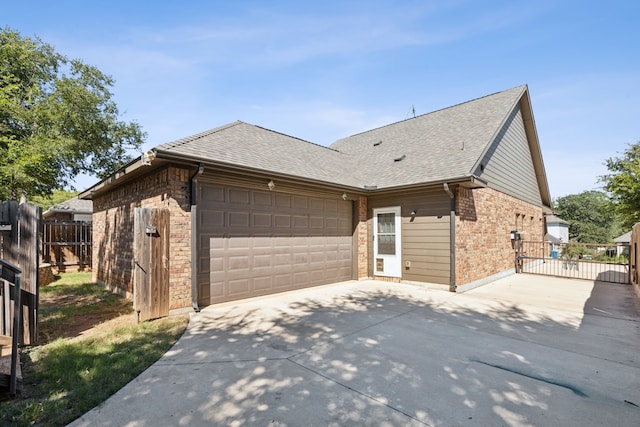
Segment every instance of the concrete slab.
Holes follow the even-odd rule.
[[[163,358],[107,401],[74,422],[72,426],[254,425],[448,425],[569,426],[636,425],[640,414],[640,318],[631,287],[518,274],[459,295],[421,286],[370,281],[350,282],[209,308],[194,316],[185,335]]]

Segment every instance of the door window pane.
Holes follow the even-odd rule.
[[[395,231],[395,213],[382,213],[377,215],[378,223],[377,231],[378,237],[377,244],[378,254],[389,255],[395,255],[396,251],[396,246],[395,242],[396,238]]]

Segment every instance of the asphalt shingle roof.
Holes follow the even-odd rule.
[[[472,174],[476,163],[491,143],[502,124],[522,95],[526,87],[521,86],[516,88],[423,115],[349,137],[336,141],[331,147],[342,152],[356,157],[366,182],[370,185],[376,185],[380,188],[408,185],[425,182],[431,182],[468,176]],[[393,161],[405,155],[401,161]]]
[[[335,150],[293,137],[240,121],[236,122],[196,135],[158,146],[157,152],[164,152],[217,163],[299,177],[325,182],[355,186],[359,186],[351,168],[344,166],[349,164],[348,156]]]
[[[326,147],[239,121],[157,147],[158,152],[219,164],[251,169],[360,188],[373,185],[381,189],[471,176],[476,163],[486,151],[504,122],[526,90],[526,85],[515,88],[341,139]]]
[[[93,212],[93,203],[91,200],[79,199],[77,196],[60,203],[59,203],[48,209],[48,211],[55,212],[59,212],[80,213],[89,214]]]

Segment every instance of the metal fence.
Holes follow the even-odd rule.
[[[60,271],[72,269],[82,270],[86,268],[91,268],[92,256],[91,250],[92,246],[92,223],[85,221],[68,221],[42,220],[42,255],[43,261],[56,267]]]
[[[630,279],[629,270],[629,244],[598,244],[522,241],[518,241],[516,245],[516,267],[519,272],[584,279],[604,282],[629,283]]]

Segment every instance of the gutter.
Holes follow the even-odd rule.
[[[156,158],[156,150],[150,150],[141,156],[122,167],[111,175],[78,194],[78,199],[92,200],[94,194],[97,192],[118,182],[123,178],[137,170],[143,167],[151,166],[151,162]]]
[[[198,179],[203,173],[205,169],[204,164],[200,163],[198,166],[198,170],[190,178],[191,191],[190,195],[191,203],[191,275],[192,307],[196,313],[201,312],[198,303],[198,261],[197,244],[198,240],[197,235],[197,199]]]
[[[455,229],[456,220],[455,215],[455,207],[456,205],[455,194],[450,190],[447,182],[443,182],[443,187],[444,191],[449,195],[450,199],[450,279],[449,292],[456,292],[457,287],[456,282],[456,269],[455,236],[456,236]]]

